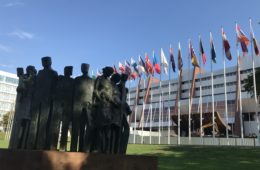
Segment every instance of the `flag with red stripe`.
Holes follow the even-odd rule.
[[[161,72],[160,64],[157,62],[157,59],[155,54],[153,51],[153,65],[156,72],[156,73],[160,74]]]
[[[250,33],[251,39],[253,43],[255,55],[259,55],[259,46],[254,34],[252,24],[251,18],[250,20]]]
[[[201,37],[199,38],[200,40],[199,44],[200,46],[200,52],[202,56],[202,60],[204,65],[206,64],[206,57],[202,43]]]
[[[227,59],[230,60],[232,59],[232,56],[230,50],[230,44],[229,43],[226,35],[223,28],[222,29],[222,40],[223,46],[225,53]]]

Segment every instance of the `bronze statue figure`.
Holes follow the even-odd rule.
[[[103,74],[95,79],[90,78],[89,74],[89,64],[81,63],[81,69],[82,75],[72,79],[73,66],[65,66],[63,75],[58,76],[57,72],[51,68],[52,62],[50,57],[42,57],[42,63],[43,69],[37,72],[34,66],[27,66],[25,75],[22,68],[17,68],[17,75],[19,79],[13,125],[9,147],[13,149],[21,149],[54,150],[67,151],[68,135],[71,122],[71,140],[70,151],[75,152],[94,152],[120,154],[126,153],[127,146],[129,135],[129,125],[126,117],[131,114],[131,110],[126,101],[126,97],[128,90],[124,85],[128,79],[128,75],[115,73],[113,67],[103,67]]]
[[[82,75],[78,77],[75,78],[74,89],[74,102],[73,106],[72,125],[71,150],[72,151],[81,151],[86,150],[85,145],[90,145],[89,143],[90,141],[89,136],[91,136],[92,118],[92,99],[94,86],[94,82],[92,78],[90,78],[88,74],[89,70],[89,64],[83,63],[82,62],[81,69]]]
[[[108,153],[109,152],[110,140],[110,135],[111,115],[111,101],[113,100],[112,95],[112,86],[111,82],[109,78],[113,73],[114,71],[112,67],[106,67],[104,68],[103,69],[103,75],[102,75],[98,77],[97,78],[95,82],[94,99],[93,98],[95,107],[93,113],[96,135],[94,141],[92,141],[96,143],[96,151],[104,153]]]
[[[128,75],[126,74],[122,74],[121,76],[121,80],[119,85],[118,85],[121,92],[121,103],[122,101],[121,107],[122,115],[121,134],[120,147],[119,153],[124,154],[126,153],[128,141],[130,130],[129,125],[127,120],[127,116],[131,114],[132,111],[131,110],[129,106],[126,101],[126,98],[128,90],[125,86],[125,84],[128,79]]]
[[[110,153],[114,153],[114,154],[118,153],[119,149],[120,141],[121,137],[121,133],[120,133],[122,118],[121,105],[121,101],[120,96],[121,98],[121,93],[117,85],[120,81],[121,76],[117,73],[116,73],[112,75],[111,80],[113,90],[112,93],[112,99],[113,97],[111,108],[111,130],[110,149]]]
[[[52,150],[56,150],[57,148],[59,136],[60,128],[60,124],[62,123],[60,142],[60,150],[65,151],[67,147],[67,141],[68,135],[69,125],[72,119],[73,97],[73,91],[74,81],[71,77],[73,69],[73,67],[71,66],[66,66],[64,69],[64,76],[60,75],[56,84],[56,87],[54,92],[53,107],[53,112],[51,121],[50,126],[50,132],[51,136],[50,137],[51,143],[50,149]]]
[[[31,111],[32,116],[30,129],[28,138],[27,147],[27,148],[32,149],[49,149],[50,147],[50,140],[49,127],[52,114],[52,103],[53,95],[55,88],[58,76],[57,72],[52,69],[51,66],[52,62],[50,57],[44,57],[43,56],[42,61],[43,70],[40,70],[36,78],[35,91],[32,104]]]
[[[23,95],[25,87],[23,79],[24,79],[24,73],[23,68],[17,68],[17,76],[19,79],[17,90],[17,95],[16,100],[15,111],[14,113],[13,124],[10,138],[9,147],[11,149],[17,149],[18,147],[19,139],[20,141],[19,136],[20,136],[19,131],[21,124],[22,118],[24,114],[25,111],[23,107],[24,107],[23,99]]]

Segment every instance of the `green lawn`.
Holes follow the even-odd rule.
[[[223,169],[232,170],[230,169],[241,170],[247,169],[249,170],[260,169],[260,148],[248,147],[237,147],[203,146],[179,146],[157,145],[137,145],[130,144],[128,147],[127,154],[136,155],[143,155],[158,156],[158,170],[173,170],[177,169],[182,170],[192,170],[203,169],[207,170],[216,169]],[[0,148],[7,148],[8,142],[0,138]]]
[[[178,146],[156,145],[129,145],[128,149],[127,154],[133,154],[157,156],[158,158],[158,170],[170,170],[179,169],[181,170],[190,169],[194,170],[199,169],[225,169],[230,170],[234,169],[237,170],[241,169],[242,170],[246,169],[251,170],[256,169],[260,169],[260,148],[246,147],[223,147],[215,146],[217,147],[209,146]]]

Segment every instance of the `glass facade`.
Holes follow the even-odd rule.
[[[3,114],[10,111],[14,109],[16,96],[16,90],[18,83],[18,79],[15,74],[8,73],[6,72],[0,71],[0,119],[2,119]]]

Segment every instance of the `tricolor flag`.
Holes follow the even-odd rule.
[[[212,34],[210,31],[210,44],[211,58],[214,63],[216,63],[216,53],[213,39]]]
[[[119,63],[119,71],[120,69],[121,73],[124,73],[125,72],[125,68],[123,64],[120,62]]]
[[[200,67],[196,56],[192,45],[191,40],[189,42],[189,50],[191,58],[192,65],[195,67]]]
[[[175,62],[174,58],[173,51],[172,47],[170,45],[170,61],[172,65],[173,72],[177,71],[176,70]]]
[[[255,55],[259,55],[259,46],[254,34],[252,24],[251,18],[250,20],[250,34],[252,43],[253,43]]]
[[[225,33],[223,27],[222,30],[222,35],[223,49],[224,47],[225,54],[228,60],[231,60],[232,58],[232,54],[231,56],[229,41],[228,43],[227,37]]]
[[[178,69],[181,70],[183,66],[182,55],[181,50],[181,46],[179,41],[178,48]]]
[[[145,63],[141,57],[140,55],[139,57],[139,63],[137,67],[138,67],[139,72],[142,72],[146,74],[147,76],[148,74],[148,70],[146,68]]]
[[[202,56],[202,60],[204,65],[206,64],[206,55],[205,55],[202,43],[201,37],[199,37],[199,39],[200,43],[199,41],[200,48],[200,52]]]
[[[153,75],[154,73],[153,65],[151,63],[147,53],[146,53],[145,57],[146,63],[145,62],[146,69],[149,71],[147,72]]]
[[[168,63],[164,52],[162,48],[161,49],[161,65],[163,66],[165,74],[167,74],[168,67]]]
[[[248,47],[249,41],[249,40],[241,29],[239,25],[236,23],[236,27],[237,41],[240,42],[242,51],[243,51],[243,55],[245,56],[248,52],[247,45]]]
[[[132,56],[130,61],[131,63],[132,68],[133,67],[135,72],[137,73],[140,78],[141,75],[140,74],[137,66],[138,66],[134,59],[133,58]]]
[[[153,65],[155,69],[155,70],[159,75],[161,72],[160,65],[157,61],[156,56],[153,50]]]
[[[131,66],[129,62],[127,61],[125,61],[125,74],[129,75],[130,77],[132,73],[132,71]]]

